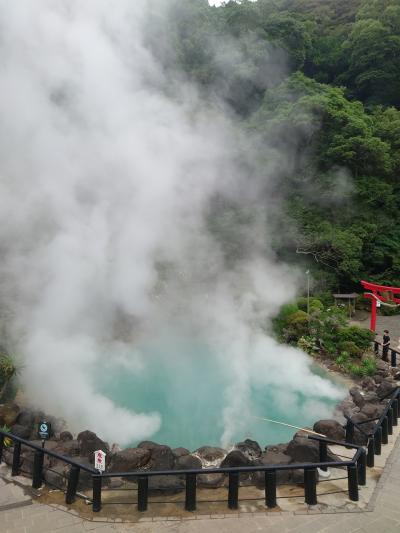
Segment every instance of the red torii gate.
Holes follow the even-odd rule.
[[[375,332],[376,328],[377,306],[377,302],[389,303],[396,304],[400,305],[400,287],[393,287],[381,285],[364,281],[360,281],[364,288],[372,292],[365,293],[364,297],[371,300],[371,314],[370,329]]]

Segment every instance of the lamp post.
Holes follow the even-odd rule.
[[[309,316],[310,306],[310,271],[308,270],[305,272],[307,276],[307,313]]]

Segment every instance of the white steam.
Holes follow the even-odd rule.
[[[147,362],[138,347],[170,328],[186,336],[197,335],[211,345],[230,384],[224,392],[225,401],[223,442],[228,443],[239,420],[247,415],[251,384],[284,383],[289,390],[313,396],[339,397],[340,392],[310,371],[308,358],[299,351],[280,346],[261,332],[260,325],[272,317],[280,306],[296,294],[296,277],[285,266],[277,264],[270,250],[265,218],[267,202],[261,199],[291,154],[271,152],[263,145],[266,162],[262,175],[249,167],[258,140],[241,138],[232,119],[203,104],[195,89],[177,75],[171,90],[163,69],[145,43],[146,1],[126,0],[111,3],[104,0],[0,0],[0,63],[2,86],[0,102],[0,193],[1,305],[12,312],[13,345],[24,357],[23,381],[29,398],[35,404],[67,419],[71,428],[91,428],[105,438],[125,443],[151,437],[163,422],[157,412],[136,413],[119,407],[97,389],[96,374],[116,364],[129,373],[140,373]],[[209,230],[210,202],[218,196],[251,212],[250,222],[241,230],[239,249],[246,251],[241,259],[227,265],[223,243]],[[242,161],[246,152],[250,161]]]

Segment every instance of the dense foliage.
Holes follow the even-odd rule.
[[[172,43],[163,43],[163,50],[173,49],[176,60],[188,77],[198,83],[206,95],[222,95],[240,119],[242,126],[283,147],[288,146],[295,155],[292,167],[281,179],[280,190],[285,193],[284,220],[278,220],[288,231],[274,243],[277,255],[289,261],[304,261],[304,266],[310,268],[319,288],[345,291],[356,288],[360,279],[364,278],[400,286],[400,212],[398,208],[400,157],[400,6],[398,0],[270,0],[228,2],[220,8],[210,7],[207,0],[186,0],[171,11],[168,35],[172,35]]]
[[[371,342],[374,334],[369,330],[355,326],[347,326],[346,311],[336,306],[325,307],[321,301],[315,298],[311,298],[306,313],[307,305],[306,299],[302,298],[296,302],[283,306],[279,314],[274,321],[274,327],[275,333],[280,340],[298,347],[311,355],[321,355],[335,361],[341,369],[353,375],[361,376],[372,375],[376,372],[376,360],[370,353]]]

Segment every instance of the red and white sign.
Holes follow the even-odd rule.
[[[106,453],[101,450],[98,450],[94,452],[95,460],[95,469],[96,469],[102,472],[105,471],[105,463]]]

